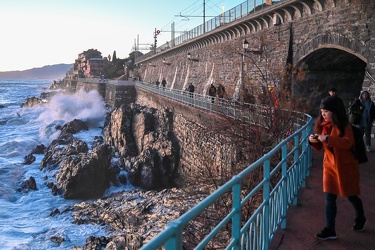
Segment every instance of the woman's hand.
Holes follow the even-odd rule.
[[[309,141],[312,143],[323,142],[327,141],[328,135],[327,135],[311,134],[309,137]]]
[[[311,134],[309,137],[309,142],[314,143],[318,143],[319,142],[318,137],[319,139],[319,135],[315,134]]]

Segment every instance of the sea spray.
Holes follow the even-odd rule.
[[[100,95],[97,90],[86,92],[81,89],[79,91],[73,94],[59,94],[52,97],[50,101],[46,105],[46,110],[39,115],[38,120],[42,124],[40,132],[40,137],[54,139],[61,133],[54,128],[58,125],[62,126],[62,125],[75,119],[78,119],[86,123],[89,127],[94,128],[100,126],[104,119],[106,112],[105,104],[103,99]]]

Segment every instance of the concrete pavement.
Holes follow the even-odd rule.
[[[360,175],[361,197],[363,202],[367,223],[363,232],[356,232],[351,229],[354,221],[354,210],[347,198],[338,197],[337,202],[336,233],[338,238],[335,240],[327,240],[323,241],[315,238],[315,234],[319,232],[324,228],[325,214],[324,195],[322,189],[322,152],[313,151],[313,165],[305,187],[300,192],[297,206],[292,205],[287,212],[287,228],[284,230],[279,229],[270,245],[270,249],[275,250],[306,250],[304,249],[344,250],[375,249],[375,151],[368,153],[369,162],[360,165]],[[373,140],[373,149],[375,149],[375,141]]]

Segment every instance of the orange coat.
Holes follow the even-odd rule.
[[[345,129],[345,133],[343,137],[339,137],[339,129],[335,126],[333,127],[328,139],[328,142],[311,143],[311,146],[315,149],[320,150],[324,147],[323,170],[323,192],[344,196],[360,195],[359,178],[359,166],[358,162],[355,158],[351,149],[354,145],[354,138],[351,126],[348,124]]]

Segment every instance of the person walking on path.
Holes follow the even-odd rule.
[[[362,115],[364,108],[364,106],[361,101],[357,96],[353,101],[349,103],[348,111],[349,121],[352,124],[358,127],[361,127],[359,126],[360,124]]]
[[[343,101],[342,98],[339,97],[337,93],[337,89],[335,87],[331,87],[328,91],[329,96],[334,96],[338,97],[340,102],[341,102],[340,107],[341,108],[343,109],[339,112],[346,112],[345,106]],[[323,97],[323,99],[322,102],[324,99]]]
[[[216,88],[211,82],[211,85],[209,89],[209,96],[211,96],[211,102],[214,103],[216,94]]]
[[[320,233],[316,234],[317,238],[323,240],[332,239],[336,239],[335,223],[337,211],[336,202],[337,196],[347,197],[349,201],[354,208],[355,212],[355,219],[351,230],[358,231],[362,231],[366,223],[362,201],[359,196],[360,195],[359,178],[359,165],[352,151],[355,142],[353,133],[347,117],[346,112],[342,112],[346,107],[339,107],[343,104],[337,96],[328,96],[320,103],[320,115],[317,119],[314,128],[314,133],[309,136],[309,144],[316,150],[324,149],[323,166],[323,191],[325,195],[325,227]]]
[[[190,97],[193,98],[195,88],[194,87],[192,83],[190,83],[189,87],[188,85],[188,90],[190,94]]]
[[[219,99],[224,98],[225,90],[224,86],[221,84],[219,84],[218,87],[217,91],[218,97],[221,98]]]
[[[166,86],[166,82],[165,78],[163,78],[161,83],[163,88],[164,91]]]
[[[336,95],[337,89],[334,87],[333,87],[328,90],[328,94],[331,96]]]
[[[370,94],[368,91],[363,91],[360,96],[360,100],[363,106],[363,110],[359,126],[365,136],[365,140],[366,148],[367,152],[371,152],[371,134],[372,126],[375,116],[375,107],[374,103],[371,99]]]

